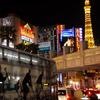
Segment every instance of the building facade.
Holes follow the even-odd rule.
[[[26,23],[19,18],[13,15],[10,15],[4,18],[0,18],[0,44],[10,47],[13,47],[14,49],[15,45],[17,45],[23,42],[27,44],[33,43],[37,43],[37,27],[32,25],[30,25],[27,23]]]

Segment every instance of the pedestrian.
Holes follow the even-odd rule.
[[[15,83],[15,88],[18,95],[19,96],[21,97],[22,96],[21,92],[22,94],[22,85],[21,80],[18,80],[16,84]]]
[[[37,79],[36,84],[37,84],[36,88],[36,92],[37,94],[36,93],[37,100],[40,100],[41,96],[40,98],[40,94],[43,89],[42,79],[43,77],[43,70]]]
[[[3,76],[1,65],[0,66],[0,94],[3,94],[3,96],[5,91],[4,88],[4,83],[8,76],[7,69],[5,67],[4,70],[6,74],[7,75]]]
[[[27,100],[27,96],[30,90],[31,88],[32,90],[32,81],[31,74],[31,70],[29,68],[28,74],[27,72],[22,82],[23,95],[23,99],[26,100]]]
[[[43,74],[43,70],[37,79],[36,84],[37,82],[37,85],[41,87],[42,90],[43,86],[42,82]]]

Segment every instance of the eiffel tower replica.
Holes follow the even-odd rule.
[[[92,27],[91,18],[91,10],[90,1],[89,0],[85,0],[85,4],[84,8],[85,14],[85,42],[86,40],[88,44],[88,48],[94,48],[95,46],[94,40]]]

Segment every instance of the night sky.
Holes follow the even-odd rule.
[[[25,0],[0,0],[0,17],[5,17],[10,13],[12,13],[16,15],[21,18],[21,19],[34,25],[41,25],[39,26],[46,25],[63,24],[67,24],[65,25],[69,28],[74,26],[77,27],[84,27],[84,0],[44,0]],[[93,36],[98,40],[100,40],[99,37],[100,39],[100,21],[99,8],[100,10],[99,0],[91,0],[91,10],[92,12],[91,17],[92,15],[93,30],[95,35]]]

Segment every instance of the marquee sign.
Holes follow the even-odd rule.
[[[21,34],[21,39],[27,42],[33,43],[34,37],[35,39],[33,32],[31,28],[27,23],[26,25],[22,26],[21,27],[21,32],[20,36]]]

